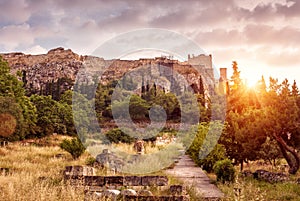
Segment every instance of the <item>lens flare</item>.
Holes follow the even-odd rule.
[[[0,114],[0,136],[4,137],[8,137],[14,133],[17,125],[17,122],[15,117],[8,113],[4,113]]]

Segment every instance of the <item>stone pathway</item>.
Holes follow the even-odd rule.
[[[215,185],[210,183],[210,180],[201,168],[197,166],[196,165],[191,158],[187,155],[183,155],[173,169],[170,169],[166,170],[166,173],[184,182],[184,185],[189,186],[193,186],[197,192],[198,193],[204,198],[208,198],[209,200],[213,200],[224,197],[224,195]]]

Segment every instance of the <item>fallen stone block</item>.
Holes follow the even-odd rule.
[[[120,193],[120,191],[118,190],[107,189],[109,190],[105,190],[102,192],[102,196],[106,198],[108,198],[112,200],[117,200],[118,197]]]
[[[126,201],[188,201],[190,200],[188,196],[139,196],[128,195],[123,199]]]
[[[122,191],[121,190],[121,195],[126,196],[127,195],[131,195],[136,196],[137,194],[137,192],[135,190],[131,189],[126,189]]]
[[[144,189],[143,189],[139,191],[138,194],[140,196],[153,196],[153,193],[151,191]]]
[[[270,183],[281,182],[285,182],[289,180],[288,176],[286,174],[282,173],[275,173],[264,170],[257,170],[253,173],[253,177],[256,179],[265,181]]]

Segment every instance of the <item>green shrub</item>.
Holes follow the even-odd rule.
[[[234,181],[235,171],[234,167],[229,159],[224,159],[226,160],[223,160],[216,162],[213,168],[215,173],[217,177],[217,181],[221,181],[223,183],[227,182],[231,182]]]
[[[109,130],[106,134],[106,137],[109,142],[112,143],[120,143],[118,142],[126,143],[130,143],[134,142],[134,138],[131,137],[123,132],[122,130],[118,129],[111,129],[113,130]]]
[[[97,160],[93,157],[88,157],[85,162],[85,164],[89,166],[93,166],[96,161]]]
[[[72,138],[74,139],[68,140],[66,139],[62,141],[62,142],[59,147],[68,152],[72,155],[73,159],[77,159],[78,158],[84,153],[85,149],[85,148],[81,141],[77,138]]]
[[[208,172],[212,172],[213,171],[213,167],[217,161],[223,160],[226,159],[226,151],[223,145],[215,143],[218,139],[218,136],[214,136],[222,129],[222,125],[217,122],[212,122],[210,123],[201,123],[198,127],[198,131],[195,136],[192,143],[189,148],[187,152],[191,157],[200,167]],[[209,153],[207,156],[204,154],[205,157],[200,157],[198,156],[203,156],[203,153]],[[212,131],[216,131],[217,132],[212,132]],[[205,136],[208,135],[210,136]]]
[[[211,152],[203,159],[199,159],[195,162],[201,167],[208,172],[213,172],[213,168],[216,163],[217,162],[225,159],[227,157],[225,156],[226,152],[225,149],[223,145],[217,144]]]

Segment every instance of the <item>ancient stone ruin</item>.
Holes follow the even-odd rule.
[[[250,171],[246,171],[242,172],[242,176],[247,177],[252,177],[258,180],[260,180],[265,181],[270,183],[283,182],[287,182],[289,180],[288,175],[287,175],[283,173],[277,173],[271,172],[264,170],[257,170],[253,173]]]
[[[135,141],[134,145],[134,149],[137,153],[138,154],[144,154],[144,149],[145,151],[144,146],[144,141],[142,140],[139,140]]]
[[[9,64],[11,68],[11,73],[16,75],[19,71],[19,79],[23,81],[25,87],[30,94],[36,93],[46,95],[51,95],[55,97],[66,90],[72,89],[78,72],[82,69],[86,69],[91,72],[99,72],[106,68],[100,79],[103,84],[107,83],[112,80],[119,80],[125,73],[142,66],[151,66],[151,71],[145,74],[145,78],[157,75],[164,75],[169,81],[170,85],[166,85],[166,89],[170,90],[175,79],[181,79],[173,72],[177,72],[182,75],[195,92],[199,94],[200,86],[200,76],[204,80],[205,87],[208,92],[213,90],[215,83],[212,61],[212,55],[207,56],[203,54],[196,56],[189,56],[188,60],[183,62],[166,57],[144,58],[137,60],[119,60],[121,59],[106,60],[102,58],[91,56],[82,56],[72,52],[72,50],[59,47],[51,50],[47,54],[35,55],[25,54],[17,52],[0,54]],[[82,82],[87,85],[95,83],[93,75],[86,74]],[[183,86],[177,86],[174,88],[183,88]],[[178,82],[179,85],[184,82]]]
[[[151,200],[155,201],[159,200],[164,201],[188,201],[189,197],[184,191],[182,185],[173,185],[169,186],[169,181],[167,176],[162,176],[160,175],[154,176],[96,176],[94,168],[90,167],[82,166],[67,166],[64,172],[64,178],[65,182],[70,184],[73,186],[80,187],[84,188],[85,194],[85,200],[91,200],[107,198],[114,200],[120,199],[128,201],[135,200]],[[168,195],[163,194],[157,195],[150,191],[150,187],[162,188],[167,189]]]
[[[103,168],[104,167],[114,170],[116,172],[117,172],[121,169],[125,162],[120,158],[116,155],[110,152],[109,151],[108,149],[104,149],[100,155],[99,153],[96,157],[96,160],[99,165]]]

